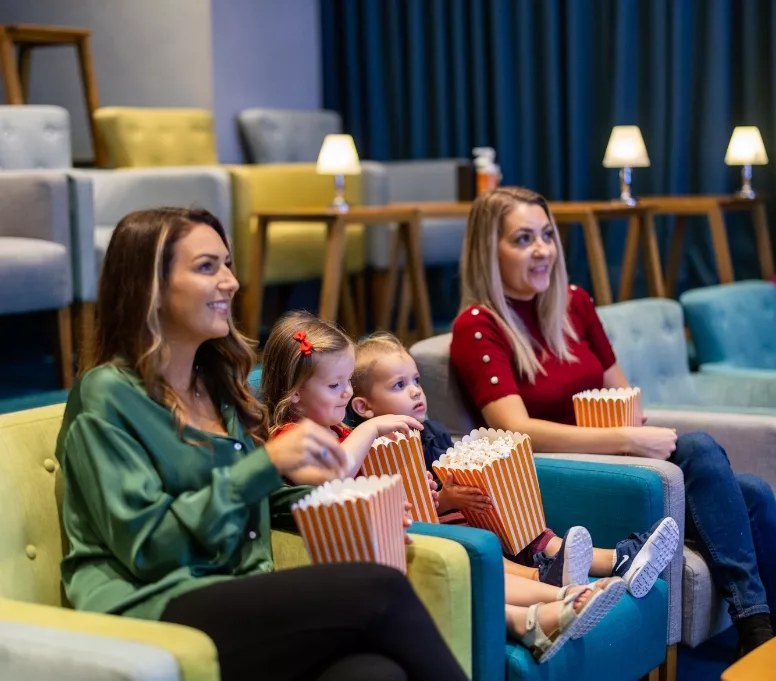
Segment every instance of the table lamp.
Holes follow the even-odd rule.
[[[620,168],[620,200],[627,205],[635,205],[636,199],[632,196],[630,188],[632,167],[650,167],[650,162],[639,127],[634,125],[628,126],[614,126],[606,149],[603,166],[609,168]]]
[[[739,126],[734,129],[724,160],[726,165],[733,166],[742,166],[742,188],[735,194],[743,198],[752,199],[756,197],[751,185],[752,171],[752,165],[764,165],[768,163],[768,159],[759,129],[755,126]]]
[[[334,175],[335,181],[335,196],[331,206],[344,212],[349,208],[344,195],[345,186],[344,175],[357,175],[361,173],[361,167],[357,151],[352,136],[345,134],[329,134],[325,138],[318,156],[316,172],[320,174]]]

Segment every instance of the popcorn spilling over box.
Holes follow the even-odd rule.
[[[410,516],[414,521],[434,523],[439,523],[438,517],[426,474],[427,470],[421,440],[417,430],[413,430],[409,439],[403,433],[397,433],[395,441],[385,437],[376,439],[362,465],[362,470],[365,475],[400,475],[407,500],[411,503]]]
[[[642,422],[641,394],[639,388],[618,388],[584,391],[573,396],[576,425],[583,427],[595,427],[604,428],[608,427],[641,426]]]
[[[390,566],[406,573],[406,557],[404,539],[404,496],[400,477],[385,475],[332,481],[321,486],[292,506],[292,513],[313,563],[372,562]]]
[[[491,498],[492,508],[486,512],[460,510],[470,525],[494,532],[499,538],[506,553],[516,555],[547,528],[530,440],[528,436],[507,431],[481,428],[472,432],[446,451],[432,467],[443,482],[450,472],[455,483],[478,488]]]

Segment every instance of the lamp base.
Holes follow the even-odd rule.
[[[742,168],[742,188],[735,193],[735,197],[749,200],[753,199],[757,196],[751,186],[752,172],[752,165],[744,165]]]
[[[638,200],[632,195],[630,186],[631,186],[631,167],[625,167],[620,170],[619,176],[620,178],[620,202],[629,206],[635,206]]]
[[[349,209],[349,205],[345,199],[344,192],[344,175],[334,175],[335,189],[335,196],[333,200],[330,204],[330,207],[341,212],[347,212]]]

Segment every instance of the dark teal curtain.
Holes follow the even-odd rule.
[[[472,146],[495,146],[506,184],[526,185],[554,200],[606,199],[618,194],[617,172],[601,166],[611,127],[624,124],[640,125],[652,167],[633,171],[636,194],[726,193],[738,186],[740,169],[725,167],[723,159],[734,125],[758,125],[772,164],[754,169],[755,189],[772,190],[776,157],[776,40],[776,0],[320,0],[323,43],[324,104],[342,114],[347,132],[353,134],[362,157],[376,160],[470,156]],[[729,216],[728,227],[737,278],[759,276],[753,236],[747,217]],[[691,231],[683,287],[714,282],[715,278],[708,234],[698,224]],[[624,225],[612,224],[605,229],[607,255],[616,283],[624,238]],[[573,237],[570,267],[577,282],[587,283],[581,234]],[[672,223],[667,217],[658,223],[664,254]]]

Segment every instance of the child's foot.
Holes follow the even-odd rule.
[[[580,526],[575,526],[568,530],[557,554],[552,557],[547,557],[543,552],[535,555],[534,560],[539,570],[539,580],[550,585],[560,587],[572,584],[586,584],[593,558],[593,549],[591,536],[585,528]]]
[[[583,607],[575,607],[575,611],[580,614],[583,609],[586,614],[586,618],[580,618],[574,627],[571,638],[575,640],[583,636],[596,626],[616,603],[620,600],[627,590],[624,580],[618,577],[612,577],[598,580],[584,586],[575,586],[565,587],[558,592],[560,600],[567,595],[578,593],[580,589],[584,590],[579,599]]]
[[[660,574],[671,561],[680,542],[679,528],[672,518],[666,517],[654,525],[649,533],[632,534],[629,538],[618,543],[615,549],[616,557],[613,575],[620,577],[626,582],[628,590],[634,597],[641,598],[649,592]]]

